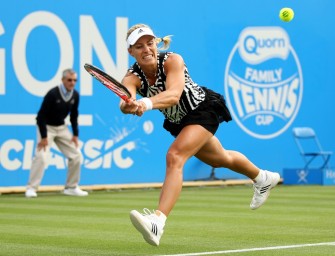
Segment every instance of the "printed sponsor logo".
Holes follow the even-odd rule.
[[[299,110],[303,93],[303,84],[302,73],[299,60],[293,48],[290,43],[289,37],[285,30],[280,27],[247,27],[242,31],[236,44],[232,50],[228,60],[225,75],[225,94],[228,106],[232,113],[233,119],[236,121],[240,128],[253,137],[261,139],[270,139],[278,136],[288,128],[295,118]]]
[[[107,128],[112,131],[110,135],[110,139],[104,140],[93,138],[91,138],[85,141],[81,141],[79,149],[82,154],[82,167],[90,170],[109,169],[113,167],[120,169],[129,169],[134,163],[134,150],[140,149],[144,152],[148,152],[144,142],[138,137],[141,129],[136,125],[131,129],[123,124]],[[29,170],[30,168],[32,159],[34,156],[36,140],[20,140],[16,138],[10,138],[0,144],[0,169],[2,168],[8,171]],[[67,160],[54,143],[50,151],[49,166],[61,170],[65,170],[67,167]],[[154,130],[153,121],[147,120],[142,125],[142,130],[146,135],[150,135]],[[130,136],[135,133],[136,139],[130,139]]]

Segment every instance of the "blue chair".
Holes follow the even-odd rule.
[[[312,128],[308,127],[294,127],[293,130],[293,134],[296,143],[299,149],[301,155],[305,163],[304,169],[308,169],[312,162],[314,160],[318,158],[321,159],[322,163],[319,169],[329,168],[328,164],[331,156],[334,153],[330,151],[324,151],[322,148],[317,136],[315,132]]]

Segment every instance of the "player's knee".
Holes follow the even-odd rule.
[[[226,167],[222,165],[224,164],[219,162],[215,162],[210,165],[212,166],[210,167],[217,168]]]
[[[166,163],[168,167],[173,167],[173,166],[177,167],[181,167],[184,163],[185,162],[184,159],[183,155],[179,152],[174,150],[169,150],[166,156]]]
[[[224,156],[223,159],[222,163],[222,167],[227,168],[231,169],[230,168],[234,165],[234,159],[232,155],[231,155],[229,151],[226,151]]]
[[[211,165],[214,168],[231,168],[229,167],[233,166],[233,158],[229,153],[229,151],[225,151],[223,155],[221,157],[216,159],[216,161],[212,162]]]

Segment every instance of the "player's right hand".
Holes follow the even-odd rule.
[[[138,111],[139,105],[139,103],[135,100],[130,100],[126,102],[122,102],[121,105],[121,111],[126,114],[134,114],[135,116],[137,109]]]
[[[144,102],[142,101],[137,101],[138,103],[138,107],[135,113],[137,116],[142,116],[146,110],[146,106]]]

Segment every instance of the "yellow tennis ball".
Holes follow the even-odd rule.
[[[294,17],[294,11],[290,8],[285,7],[280,10],[279,15],[280,19],[285,22],[290,22]]]

